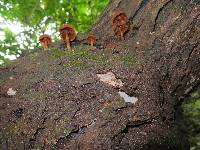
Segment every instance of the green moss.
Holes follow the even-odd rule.
[[[86,47],[82,48],[80,47],[78,47],[72,51],[60,52],[54,52],[53,56],[61,58],[61,57],[65,57],[67,61],[66,62],[63,66],[67,68],[83,68],[88,67],[93,63],[101,64],[105,64],[107,59],[105,55],[97,55],[91,50]]]
[[[126,54],[126,55],[119,57],[117,57],[119,61],[123,62],[124,64],[129,66],[137,64],[137,62],[135,56],[134,56],[131,54]]]
[[[62,114],[56,115],[54,113],[54,116],[51,116],[47,121],[45,127],[42,132],[44,133],[42,134],[46,136],[42,136],[40,140],[39,137],[37,142],[42,141],[44,141],[45,138],[51,146],[55,145],[58,138],[59,139],[60,137],[64,137],[68,135],[69,135],[72,130],[69,126],[70,120],[67,116],[64,116],[64,115],[59,118],[58,117]],[[41,146],[40,142],[39,144],[38,142],[37,146]]]
[[[81,60],[77,60],[75,61],[74,59],[73,61],[69,61],[68,63],[63,65],[64,67],[69,68],[83,68],[86,64],[87,63]]]
[[[44,100],[46,98],[48,93],[45,93],[45,92],[41,90],[42,91],[33,92],[29,93],[29,97],[32,99],[39,101]]]
[[[51,52],[53,57],[56,58],[60,58],[66,55],[66,51],[56,50],[52,49]]]
[[[64,131],[64,136],[66,137],[70,134],[72,130],[65,128]]]
[[[86,67],[90,67],[94,65],[94,64],[108,66],[112,64],[113,63],[121,63],[129,67],[134,65],[137,64],[136,58],[132,53],[126,52],[126,54],[122,54],[118,55],[114,54],[116,50],[114,49],[101,49],[103,50],[95,49],[91,49],[90,47],[86,46],[78,46],[71,50],[67,50],[63,51],[56,49],[51,49],[40,54],[39,53],[32,56],[33,61],[37,61],[37,64],[40,65],[44,62],[53,60],[58,59],[63,59],[65,63],[63,66],[66,68],[72,68],[85,69]],[[39,55],[46,55],[46,59],[44,60],[35,60],[36,56],[38,56]]]
[[[101,114],[104,119],[109,120],[115,117],[115,112],[109,107],[103,109]]]
[[[29,56],[34,62],[36,60],[39,54],[39,53],[43,53],[41,52],[36,52],[29,55]]]
[[[1,137],[0,135],[0,139],[8,139],[12,140],[16,137],[20,135],[21,131],[25,128],[24,120],[22,119],[17,120],[15,123],[11,123],[1,128],[0,133]]]

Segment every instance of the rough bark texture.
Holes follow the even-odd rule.
[[[112,42],[118,45],[115,50],[103,49],[98,48],[94,49],[86,46],[76,47],[74,52],[62,52],[54,49],[58,47],[62,43],[52,44],[52,51],[42,51],[24,57],[20,59],[12,65],[0,69],[1,92],[0,97],[0,149],[64,149],[75,150],[79,149],[104,150],[111,149],[126,150],[131,149],[140,150],[172,150],[189,150],[189,145],[186,134],[182,126],[181,119],[181,114],[179,107],[184,99],[200,85],[200,6],[192,3],[188,0],[112,0],[100,17],[98,22],[93,27],[90,32],[99,37],[98,45],[103,45],[108,42]],[[113,10],[123,10],[127,14],[129,19],[130,29],[125,35],[125,40],[121,40],[114,36],[111,27],[111,18]],[[97,73],[113,72],[117,78],[121,79],[124,85],[117,88],[100,81],[97,75]],[[119,90],[139,99],[135,104],[125,103],[122,98],[117,94]],[[17,93],[9,97],[7,92],[10,87]]]

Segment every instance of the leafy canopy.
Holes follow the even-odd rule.
[[[0,0],[0,19],[1,23],[9,22],[20,23],[23,29],[24,30],[17,34],[13,33],[11,29],[7,28],[0,28],[0,32],[3,33],[3,39],[1,36],[0,43],[0,63],[6,60],[4,56],[7,55],[18,55],[24,50],[29,50],[38,45],[38,36],[43,33],[50,29],[52,34],[51,36],[55,39],[59,38],[58,37],[58,29],[61,24],[66,23],[72,24],[78,32],[85,32],[93,23],[97,17],[107,4],[110,0]],[[15,26],[12,27],[15,28]]]

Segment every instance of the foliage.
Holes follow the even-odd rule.
[[[0,17],[7,21],[17,22],[21,24],[24,30],[17,35],[11,32],[11,30],[7,28],[5,29],[0,29],[0,32],[3,32],[5,36],[5,40],[0,41],[1,46],[0,47],[0,61],[6,61],[4,55],[9,55],[13,54],[15,55],[21,53],[21,51],[30,49],[38,45],[37,39],[40,34],[45,33],[49,28],[52,32],[53,39],[58,39],[58,29],[61,24],[66,23],[72,24],[78,32],[83,32],[87,31],[89,27],[93,24],[97,17],[106,5],[109,0],[2,0],[0,3]]]
[[[200,0],[193,0],[190,2],[195,3],[200,3]]]
[[[200,90],[197,92],[193,93],[193,96],[192,94],[190,98],[189,96],[188,102],[184,103],[183,107],[185,119],[185,123],[187,128],[189,132],[190,142],[191,146],[191,150],[199,150],[200,148],[200,116]]]

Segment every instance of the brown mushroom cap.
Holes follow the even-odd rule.
[[[76,35],[75,29],[73,28],[74,27],[68,24],[64,24],[62,25],[61,25],[59,29],[61,36],[61,38],[65,40],[66,38],[66,31],[67,31],[70,41],[73,41],[75,39]]]
[[[94,44],[95,41],[96,43],[97,38],[96,40],[96,36],[92,35],[88,35],[87,40],[89,44],[92,40]]]
[[[123,11],[117,11],[113,14],[112,23],[112,28],[115,34],[115,35],[120,36],[122,36],[128,29],[127,24],[126,26],[127,22],[128,19],[127,16]]]
[[[117,11],[113,13],[112,24],[115,25],[125,25],[128,19],[126,13],[122,11]]]
[[[106,43],[104,47],[108,49],[112,49],[117,47],[117,44],[110,42],[108,43]]]
[[[47,41],[48,43],[48,44],[52,42],[52,41],[51,37],[47,34],[44,34],[39,37],[39,41],[42,42]]]

